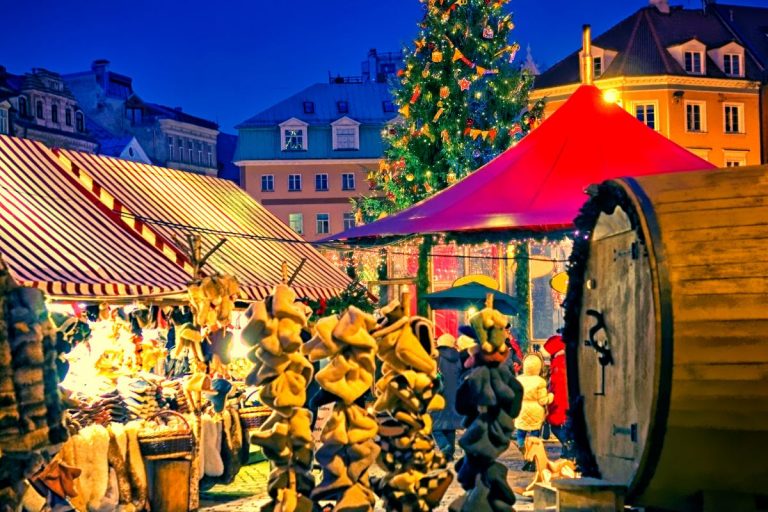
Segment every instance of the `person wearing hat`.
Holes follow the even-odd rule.
[[[434,435],[437,446],[448,462],[454,459],[456,436],[456,430],[461,427],[462,418],[456,411],[456,395],[462,371],[462,365],[459,351],[457,349],[456,338],[450,334],[446,333],[437,338],[438,362],[438,370],[442,380],[443,389],[442,393],[446,404],[444,409],[432,413]]]
[[[519,375],[522,368],[522,364],[523,356],[522,351],[518,342],[513,335],[511,329],[511,324],[507,323],[504,330],[506,337],[506,345],[510,348],[511,352],[505,363],[512,366],[515,375]]]
[[[526,436],[540,437],[541,429],[546,417],[546,406],[552,402],[554,398],[553,394],[548,392],[546,382],[541,376],[543,360],[537,353],[532,353],[525,356],[523,360],[523,375],[516,377],[523,389],[522,408],[514,423],[517,433],[518,448],[523,451]]]
[[[554,396],[553,401],[549,404],[546,421],[551,426],[551,431],[560,442],[562,446],[561,458],[569,458],[570,444],[567,426],[567,414],[569,406],[565,354],[565,343],[560,335],[554,335],[547,339],[542,348],[542,353],[550,357],[550,370],[548,390]]]

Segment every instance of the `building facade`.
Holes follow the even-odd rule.
[[[98,142],[87,130],[85,116],[80,106],[62,78],[58,73],[35,67],[29,74],[17,75],[8,72],[4,67],[0,66],[0,133],[37,140],[49,146],[89,152],[94,152],[98,147]]]
[[[351,202],[352,198],[374,193],[369,184],[369,173],[377,172],[384,149],[382,131],[397,115],[386,80],[402,66],[402,56],[398,54],[379,54],[373,49],[363,64],[361,77],[331,77],[328,83],[315,84],[243,122],[237,127],[239,134],[235,160],[240,169],[240,186],[306,239],[312,241],[355,226]]]
[[[755,165],[765,160],[763,133],[766,75],[764,62],[745,40],[733,28],[728,20],[734,20],[733,13],[721,9],[739,10],[747,8],[710,5],[694,10],[668,6],[665,1],[656,1],[653,5],[641,9],[593,40],[586,26],[581,50],[573,53],[537,77],[531,100],[546,99],[545,118],[558,109],[581,83],[592,81],[604,91],[605,99],[619,104],[639,120],[694,153],[721,167]],[[767,15],[768,9],[749,8]]]
[[[134,137],[153,164],[214,176],[218,173],[216,153],[218,125],[211,121],[187,114],[179,107],[173,108],[145,101],[134,92],[131,78],[109,70],[109,61],[98,60],[93,62],[90,70],[64,75],[67,84],[81,105],[86,115],[111,135],[111,139],[116,140]]]

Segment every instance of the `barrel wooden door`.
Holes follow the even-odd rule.
[[[587,421],[586,428],[593,454],[604,477],[629,486],[638,472],[647,438],[654,394],[654,362],[656,358],[652,280],[649,259],[644,243],[620,207],[612,214],[603,213],[598,219],[590,244],[590,259],[585,274],[578,358],[579,378]]]

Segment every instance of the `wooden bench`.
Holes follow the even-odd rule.
[[[624,510],[624,499],[626,492],[626,486],[593,478],[581,478],[579,479],[563,479],[553,480],[550,485],[537,484],[534,490],[534,511],[539,512],[551,511],[562,512],[611,512]]]

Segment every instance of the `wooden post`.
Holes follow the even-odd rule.
[[[288,282],[288,265],[287,261],[283,261],[281,267],[282,283],[285,284]]]
[[[487,293],[486,295],[485,306],[486,308],[493,309],[494,297],[493,293]]]
[[[411,292],[407,290],[401,293],[400,301],[404,311],[404,315],[407,317],[411,317]]]

